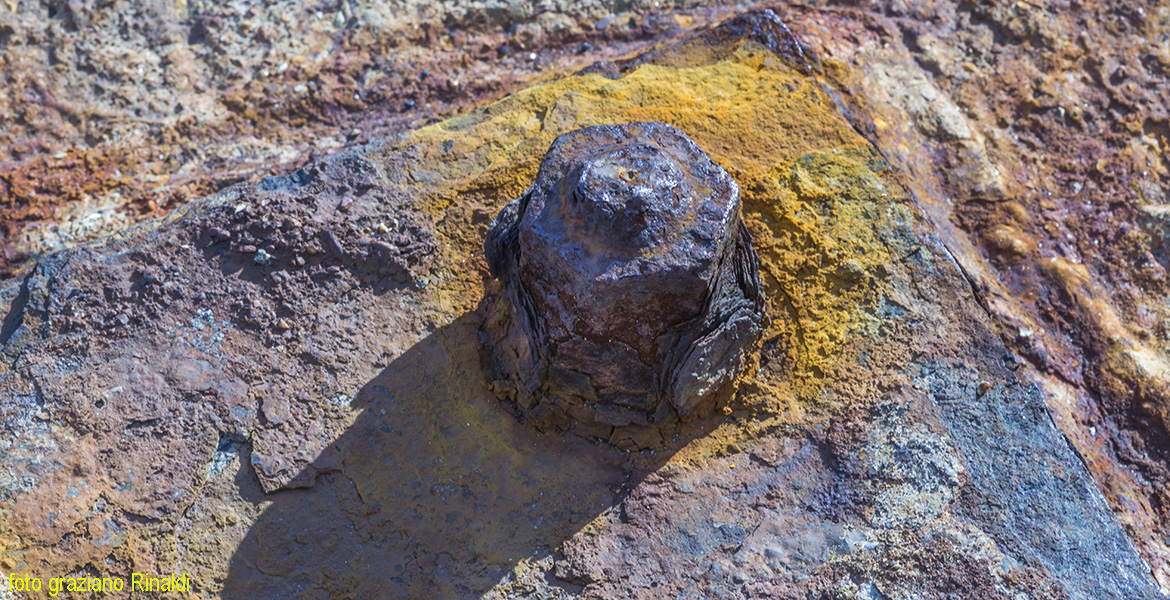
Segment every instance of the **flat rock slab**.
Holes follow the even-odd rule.
[[[188,572],[201,597],[694,598],[1156,598],[1157,587],[1082,463],[1053,422],[1038,387],[1022,375],[967,280],[894,169],[839,111],[838,96],[774,14],[757,11],[689,42],[528,89],[470,114],[325,159],[286,176],[233,187],[113,238],[45,257],[28,276],[0,285],[0,449],[0,563],[5,571],[39,576]],[[638,440],[639,428],[613,431],[613,445],[535,431],[517,422],[489,388],[477,355],[484,297],[497,294],[480,249],[491,217],[528,186],[554,136],[587,125],[657,120],[681,129],[741,184],[743,218],[757,247],[770,323],[728,407],[661,440]],[[623,437],[637,442],[660,451],[624,452]]]

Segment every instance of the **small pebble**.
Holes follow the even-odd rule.
[[[255,263],[262,265],[267,265],[273,257],[273,256],[263,249],[259,249],[253,259]]]
[[[332,231],[327,230],[322,233],[321,240],[325,250],[335,255],[342,255],[344,252],[336,236]]]

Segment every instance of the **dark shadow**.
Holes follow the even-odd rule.
[[[56,253],[40,258],[27,274],[22,276],[6,313],[0,323],[0,371],[14,364],[25,348],[32,340],[29,336],[36,336],[37,326],[26,318],[31,314],[35,315],[44,312],[43,297],[39,301],[32,291],[45,288],[70,259],[69,253]],[[13,294],[10,287],[0,293]]]
[[[234,553],[222,594],[224,598],[476,598],[506,577],[522,558],[547,555],[610,507],[686,442],[712,430],[716,420],[687,426],[688,434],[671,437],[668,450],[627,453],[607,444],[568,434],[542,434],[519,422],[489,390],[480,366],[478,333],[482,315],[477,310],[436,331],[406,351],[360,391],[354,401],[362,411],[354,424],[314,461],[313,468],[322,470],[313,488],[281,491],[268,497],[272,501]]]
[[[22,278],[18,291],[10,306],[10,309],[0,322],[0,349],[7,344],[23,321],[24,312],[28,301],[29,295],[28,283],[33,274],[31,273]]]

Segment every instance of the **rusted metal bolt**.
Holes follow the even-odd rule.
[[[749,233],[740,220],[739,186],[677,128],[653,122],[583,128],[558,137],[544,158],[533,186],[503,209],[491,225],[484,248],[493,274],[502,280],[502,291],[492,306],[484,331],[498,391],[516,403],[519,412],[542,427],[566,428],[573,420],[613,426],[663,424],[702,411],[734,377],[759,333],[764,311],[756,260]]]

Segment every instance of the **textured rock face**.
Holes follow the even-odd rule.
[[[0,276],[27,268],[28,258],[112,233],[238,181],[287,172],[348,145],[393,136],[435,118],[471,108],[516,90],[547,72],[578,69],[600,59],[621,56],[652,40],[718,21],[731,11],[686,0],[582,0],[536,3],[507,0],[346,0],[326,5],[298,0],[208,2],[201,0],[144,3],[131,0],[36,2],[12,0],[0,4],[0,124],[0,220]]]
[[[683,133],[665,124],[650,122],[585,128],[560,136],[548,151],[532,188],[506,206],[490,227],[484,249],[493,274],[503,280],[505,289],[489,321],[492,360],[513,383],[501,382],[498,387],[514,392],[513,402],[541,427],[567,428],[571,420],[612,426],[665,424],[709,405],[720,388],[729,383],[743,363],[744,350],[758,338],[763,311],[756,256],[739,214],[739,186]]]
[[[28,274],[0,286],[0,572],[33,576],[188,572],[199,597],[551,598],[1016,599],[1154,599],[1167,578],[1165,401],[1167,298],[1157,202],[1165,126],[1163,16],[1130,4],[951,3],[928,0],[830,8],[801,5],[749,13],[712,30],[523,90],[481,109],[320,161],[285,176],[232,187],[121,235],[41,258]],[[503,292],[482,254],[491,219],[533,183],[545,152],[560,134],[592,126],[647,121],[665,122],[685,133],[740,184],[742,222],[752,234],[767,311],[759,349],[750,352],[725,406],[670,428],[594,427],[607,444],[525,426],[502,408],[479,355],[489,299]]]

